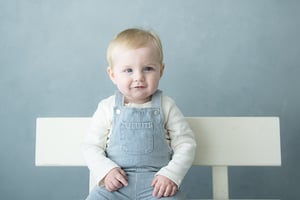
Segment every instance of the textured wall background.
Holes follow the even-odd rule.
[[[0,0],[0,121],[1,125],[0,140],[0,198],[11,200],[23,199],[64,200],[84,199],[88,190],[88,169],[81,167],[48,168],[34,166],[35,144],[35,118],[40,117],[84,117],[92,115],[99,100],[112,94],[115,89],[106,74],[105,48],[115,34],[128,27],[139,27],[152,28],[160,34],[164,46],[166,70],[160,86],[168,95],[174,98],[186,116],[281,116],[282,167],[260,167],[230,168],[230,194],[232,198],[277,198],[292,200],[300,198],[299,186],[300,116],[300,55],[300,1],[292,0],[281,1],[277,0],[218,0],[174,0],[154,1],[136,0],[129,1],[115,0],[89,0],[85,1],[53,0],[38,1],[34,0]],[[183,186],[191,197],[211,198],[210,168],[200,167],[193,167],[187,176]]]

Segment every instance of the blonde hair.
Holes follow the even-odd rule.
[[[132,29],[127,29],[119,33],[111,42],[108,47],[107,52],[107,60],[111,68],[113,65],[113,60],[112,56],[113,52],[116,47],[121,46],[125,47],[129,49],[135,49],[143,47],[145,47],[152,44],[157,50],[159,58],[159,61],[162,65],[163,61],[163,53],[161,41],[158,35],[154,32],[136,28],[130,28]]]

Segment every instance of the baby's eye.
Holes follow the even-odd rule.
[[[123,71],[127,73],[132,73],[134,71],[130,68],[125,69]]]
[[[154,68],[150,66],[146,66],[145,68],[144,66],[144,71],[149,72],[154,70]]]

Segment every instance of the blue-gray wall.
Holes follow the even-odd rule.
[[[160,86],[166,93],[174,98],[186,116],[280,116],[281,124],[282,167],[260,167],[230,168],[230,196],[237,198],[260,198],[271,197],[289,200],[299,199],[300,129],[300,1],[294,0],[218,0],[154,0],[150,1],[142,0],[125,1],[121,0],[73,0],[0,0],[0,128],[0,199],[11,200],[25,199],[36,200],[62,199],[67,200],[82,199],[87,195],[88,185],[88,170],[82,167],[66,168],[35,167],[35,118],[40,117],[86,117],[92,115],[100,99],[112,94],[115,89],[105,72],[106,66],[105,54],[107,45],[116,33],[128,27],[140,27],[153,28],[160,34],[164,45],[166,70]],[[211,169],[199,167],[190,171],[183,186],[189,193],[189,197],[211,198]]]

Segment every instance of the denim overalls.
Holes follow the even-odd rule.
[[[162,92],[158,90],[152,95],[152,107],[146,108],[134,108],[124,106],[124,98],[122,94],[118,92],[115,97],[114,118],[113,116],[112,132],[109,139],[109,143],[106,151],[107,157],[114,161],[116,163],[127,173],[128,179],[128,186],[122,188],[114,192],[109,192],[103,187],[96,186],[87,199],[90,200],[100,200],[104,199],[113,200],[151,200],[158,199],[152,196],[153,188],[151,185],[155,175],[162,167],[167,165],[171,158],[172,152],[166,140],[164,128],[164,118],[161,106],[161,98]],[[176,200],[180,200],[184,199],[180,191],[178,191],[175,196],[171,197],[159,198],[161,199]]]

